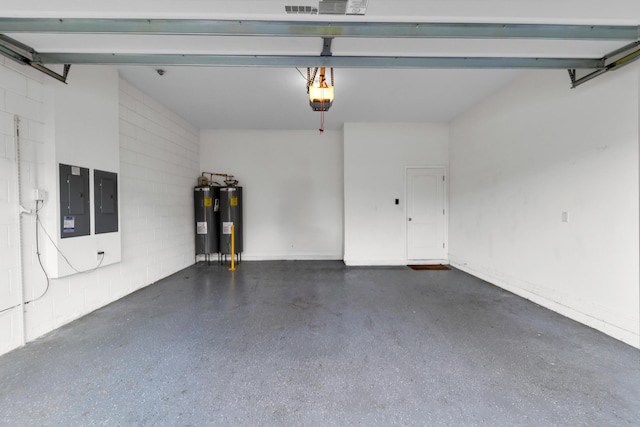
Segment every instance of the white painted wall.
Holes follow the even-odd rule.
[[[242,258],[246,260],[315,259],[342,259],[343,228],[342,224],[343,200],[343,168],[342,157],[343,145],[341,132],[326,131],[321,135],[316,131],[287,131],[265,130],[259,131],[203,130],[200,134],[200,171],[232,174],[239,180],[243,190],[244,251]]]
[[[43,76],[30,69],[21,66],[7,59],[0,58],[0,354],[24,344],[23,314],[20,305],[23,299],[22,276],[20,265],[20,221],[18,212],[18,185],[16,161],[16,142],[14,136],[14,115],[20,115],[23,132],[21,149],[23,160],[22,165],[23,187],[28,188],[34,184],[39,160],[36,154],[43,151],[44,141],[43,129],[44,113]],[[34,222],[23,220],[26,251],[34,246]],[[26,268],[35,268],[34,257],[30,256],[22,261]],[[33,249],[28,252],[33,255]]]
[[[119,144],[118,71],[113,67],[87,67],[74,67],[74,72],[69,74],[66,85],[50,78],[44,80],[44,110],[45,120],[44,129],[46,157],[56,160],[40,162],[37,172],[37,186],[47,191],[47,199],[40,210],[40,219],[62,253],[74,255],[70,265],[52,245],[43,245],[43,258],[49,276],[57,278],[94,268],[99,264],[104,266],[119,262],[121,258],[121,231],[95,235],[95,229],[93,173],[96,169],[119,174]],[[61,239],[59,195],[60,191],[58,163],[89,168],[89,176],[91,208],[88,213],[91,223],[91,235]],[[104,257],[98,257],[98,251],[104,252]]]
[[[163,278],[194,263],[195,243],[194,239],[193,184],[199,173],[198,149],[199,145],[198,130],[162,105],[125,81],[120,79],[120,152],[122,221],[122,247],[121,280],[116,285],[120,296]]]
[[[193,217],[192,184],[198,174],[198,134],[196,129],[158,103],[118,77],[113,68],[71,67],[70,82],[83,81],[82,89],[86,94],[82,107],[57,101],[46,89],[53,82],[27,68],[1,60],[0,65],[0,257],[0,310],[19,305],[0,314],[0,355],[89,312],[173,273],[193,263]],[[24,276],[24,299],[37,298],[46,289],[46,282],[35,255],[35,218],[31,215],[22,216],[22,239],[19,232],[15,145],[13,134],[13,114],[19,114],[21,119],[21,174],[26,206],[32,208],[34,204],[26,197],[33,187],[49,189],[56,186],[48,177],[47,172],[57,171],[56,155],[80,165],[97,161],[98,153],[106,159],[104,169],[119,168],[120,221],[122,240],[122,262],[102,267],[96,271],[51,280],[48,293],[22,310],[20,277]],[[56,141],[55,123],[71,123],[57,121],[52,113],[73,118],[79,108],[85,109],[77,117],[93,117],[90,123],[80,123],[62,133],[76,141]],[[83,147],[61,149],[56,154],[56,145],[76,144],[81,137]],[[95,138],[85,138],[80,130],[90,128],[96,130]],[[23,276],[17,269],[22,241]],[[80,254],[71,249],[66,255],[72,260]],[[41,232],[41,245],[50,246]],[[49,191],[49,198],[56,197],[57,191]],[[108,96],[110,101],[105,103],[100,96]]]
[[[199,131],[122,79],[118,81],[119,155],[122,246],[122,262],[101,268],[96,272],[53,280],[46,295],[26,308],[24,315],[20,306],[0,313],[0,354],[72,320],[191,264],[194,254],[192,188],[201,170],[235,174],[245,188],[245,259],[342,259],[349,264],[405,264],[404,167],[409,166],[448,165],[451,157],[450,234],[450,260],[456,266],[638,347],[638,251],[638,159],[640,95],[640,72],[637,65],[606,75],[571,92],[564,72],[532,72],[460,117],[450,128],[445,124],[347,123],[343,132],[283,131]],[[41,168],[57,168],[47,136],[49,107],[44,76],[0,59],[0,310],[21,303],[19,260],[20,244],[13,115],[20,114],[24,131],[21,144],[23,192],[49,184],[39,181]],[[22,237],[25,297],[38,296],[46,285],[35,256],[33,216],[24,216]],[[72,71],[91,81],[89,68],[73,67]],[[561,212],[569,212],[569,223],[561,223]]]
[[[639,187],[638,182],[639,108],[639,65],[634,65],[599,78],[570,91],[566,71],[537,71],[528,73],[454,121],[451,128],[450,231],[450,260],[455,266],[633,345],[639,347]],[[562,212],[568,212],[569,222],[562,222]]]
[[[344,128],[344,191],[345,263],[349,265],[406,265],[406,245],[405,180],[405,167],[411,166],[448,166],[449,128],[447,124],[411,123],[345,123]],[[395,205],[395,198],[400,199],[400,205]]]

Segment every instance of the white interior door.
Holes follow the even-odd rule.
[[[445,240],[444,181],[444,168],[408,168],[406,173],[407,231],[407,260],[436,260],[445,258],[445,250],[444,246]]]

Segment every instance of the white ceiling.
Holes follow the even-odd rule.
[[[640,0],[438,0],[369,0],[366,16],[288,15],[284,13],[284,4],[317,6],[317,0],[255,0],[251,1],[191,0],[73,0],[3,0],[1,17],[223,19],[302,21],[529,23],[544,24],[640,25]],[[246,129],[318,129],[319,113],[311,111],[306,97],[305,80],[295,68],[156,66],[132,66],[119,66],[122,76],[199,128]],[[335,103],[325,116],[325,129],[340,129],[344,122],[373,121],[449,121],[488,95],[516,78],[523,70],[358,69],[335,69]],[[317,37],[194,36],[61,34],[32,34],[16,33],[7,35],[42,52],[179,53],[282,55],[320,55],[322,40]],[[389,39],[335,38],[332,45],[333,55],[412,56],[476,56],[598,58],[626,43],[615,41]],[[67,82],[73,85],[73,65]],[[161,77],[156,71],[159,67],[167,71]],[[567,74],[566,69],[547,71]],[[571,84],[567,75],[567,91]]]
[[[621,24],[637,25],[640,14],[640,3],[634,0],[530,0],[370,0],[365,18],[368,21],[412,22],[417,21],[442,22],[508,22],[551,23],[594,23]],[[294,15],[284,15],[284,5],[289,4],[317,6],[318,1],[308,0],[152,0],[3,0],[2,15],[9,17],[55,17],[184,18],[237,19],[259,19],[278,20],[295,19]],[[334,19],[352,20],[352,16]],[[306,16],[298,19],[308,20]]]

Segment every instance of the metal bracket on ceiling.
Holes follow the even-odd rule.
[[[71,64],[64,64],[63,68],[63,72],[64,73],[60,74],[38,63],[32,63],[28,64],[33,68],[49,76],[66,84],[67,77],[71,66]]]
[[[322,71],[321,78],[321,82],[324,81],[324,67],[307,67],[307,83],[306,87],[307,89],[307,93],[309,93],[309,88],[313,83],[320,68]],[[323,43],[323,48],[320,57],[332,57],[331,46],[333,37],[322,37]],[[331,68],[331,84],[333,87],[333,68]]]
[[[0,54],[17,62],[29,66],[66,84],[66,80],[71,66],[71,64],[64,64],[63,73],[60,74],[43,65],[40,60],[38,54],[35,50],[28,46],[3,34],[0,34]]]
[[[323,37],[323,49],[320,55],[324,57],[328,56],[332,56],[331,47],[333,37]]]
[[[575,88],[584,83],[610,71],[614,71],[627,65],[640,58],[640,41],[636,41],[611,52],[600,59],[600,65],[593,71],[585,75],[578,77],[576,68],[568,70],[571,82],[571,88]]]

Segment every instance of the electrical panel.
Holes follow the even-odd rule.
[[[117,174],[115,173],[97,170],[94,170],[94,186],[95,234],[118,232],[118,209]]]
[[[59,169],[60,191],[60,222],[61,238],[82,236],[90,234],[90,202],[89,179],[89,169],[70,165],[60,164]]]

